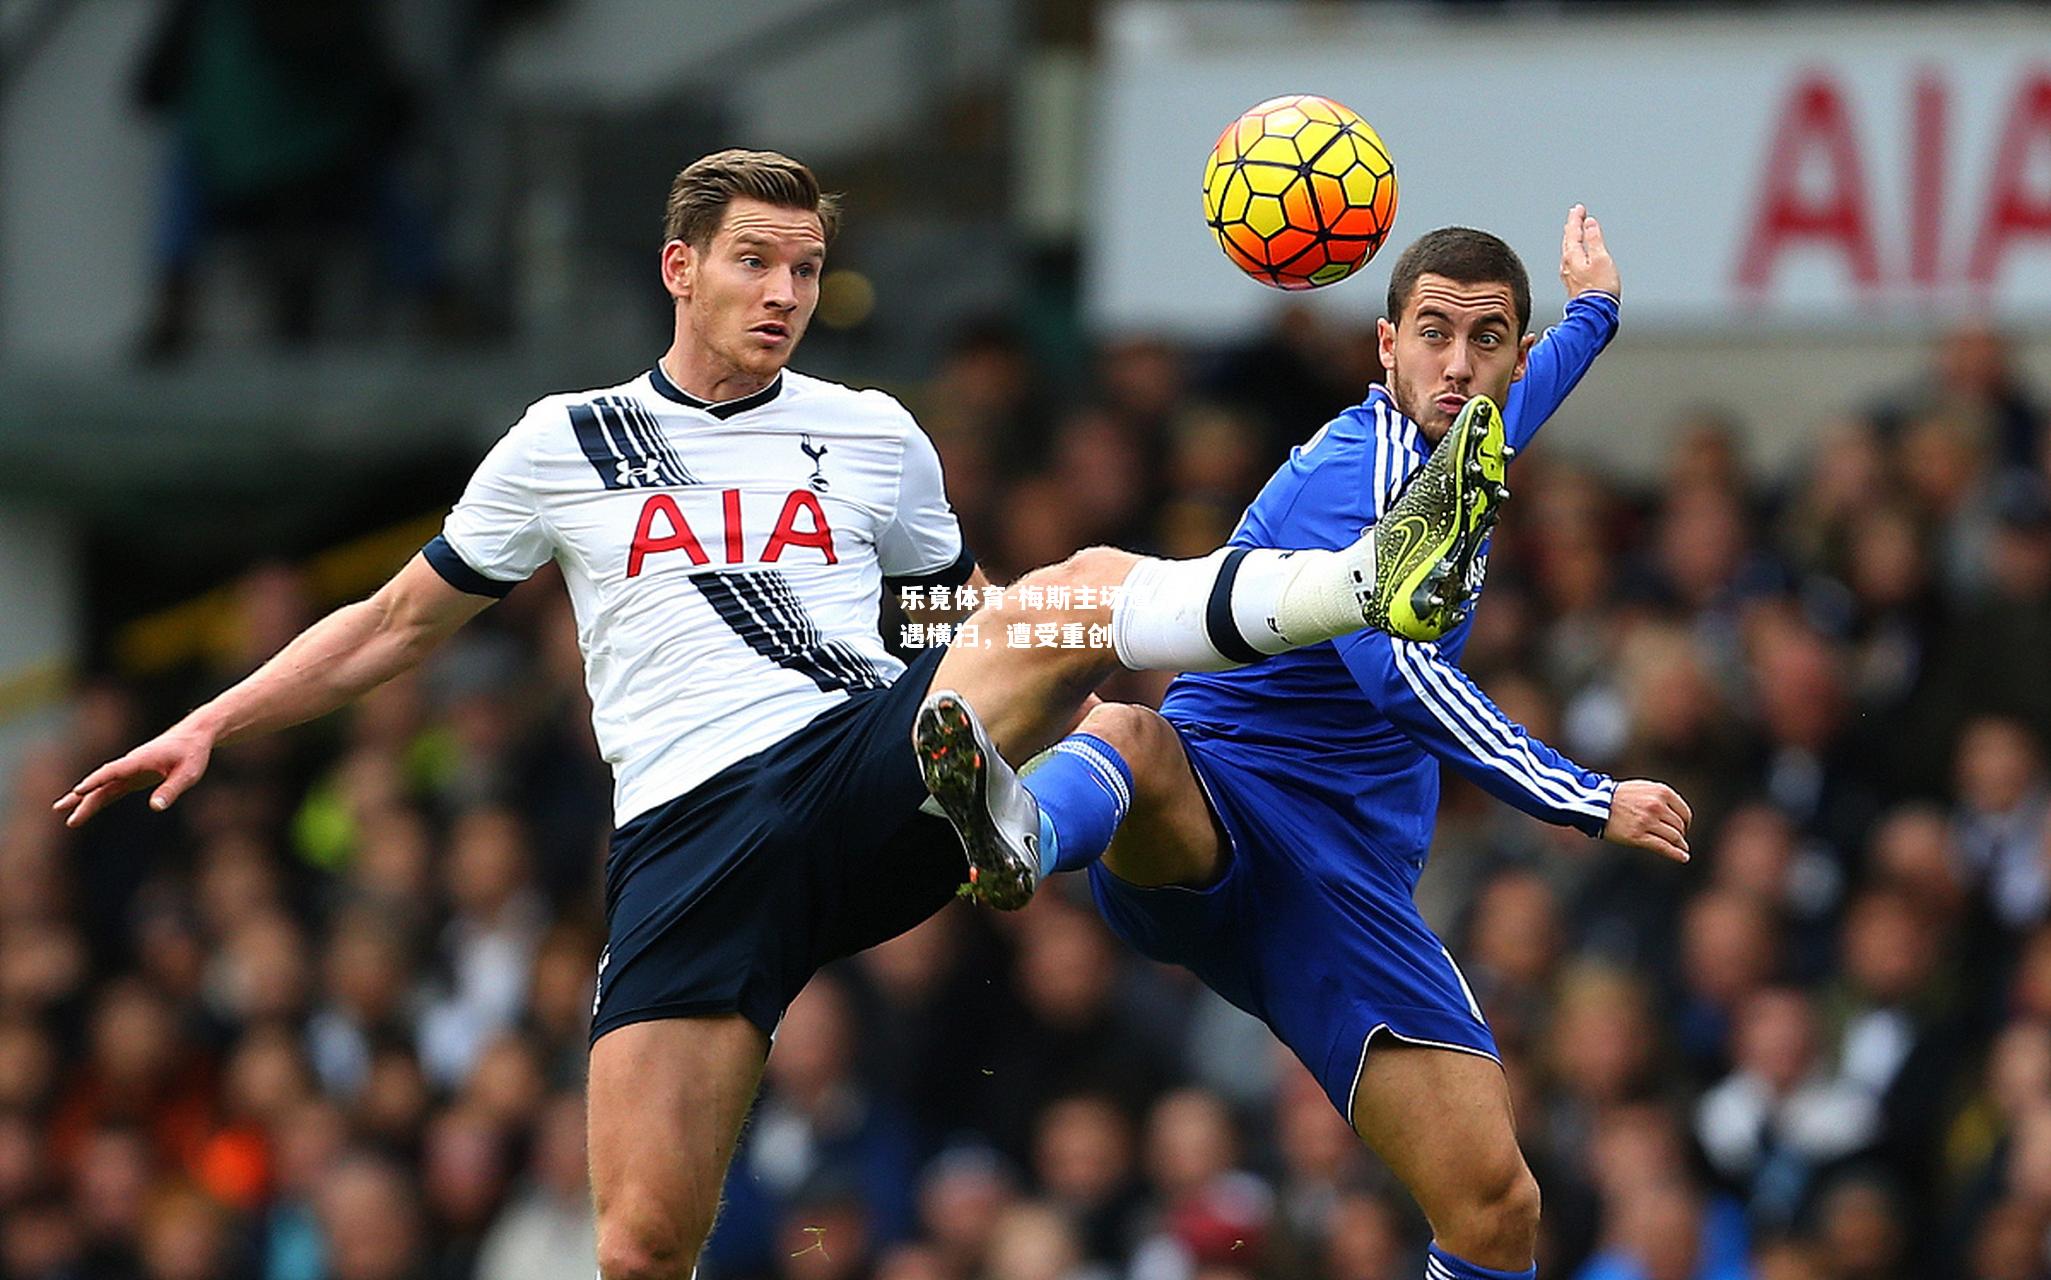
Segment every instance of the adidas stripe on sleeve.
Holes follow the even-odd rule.
[[[1441,656],[1436,645],[1410,642],[1378,632],[1362,632],[1337,641],[1340,655],[1368,698],[1386,718],[1435,755],[1498,798],[1542,820],[1599,835],[1607,822],[1616,783],[1606,775],[1586,770],[1512,721],[1460,670]]]

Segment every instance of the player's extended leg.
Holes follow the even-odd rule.
[[[1470,569],[1499,513],[1508,451],[1500,410],[1484,395],[1471,398],[1397,502],[1353,545],[1339,550],[1230,547],[1195,560],[1164,560],[1106,547],[1084,549],[1059,564],[1031,572],[1003,593],[1002,602],[972,615],[979,643],[951,646],[929,687],[954,690],[971,702],[1001,752],[1016,764],[1061,734],[1090,691],[1119,664],[1135,669],[1180,671],[1229,669],[1371,627],[1416,640],[1435,640],[1463,620]],[[1020,627],[1032,643],[1012,643]],[[1075,643],[1095,630],[1098,644]],[[1045,646],[1042,637],[1067,638]],[[1114,598],[1108,612],[1096,605]]]
[[[999,757],[966,701],[948,690],[928,698],[916,726],[916,741],[928,786],[963,840],[975,895],[986,904],[1009,910],[1025,905],[1040,880],[1056,872],[1081,870],[1102,856],[1113,874],[1140,887],[1208,884],[1223,867],[1226,845],[1177,733],[1156,711],[1127,704],[1101,703],[1021,777]]]
[[[1053,780],[1022,785],[1005,764],[1023,761],[1065,732],[1089,694],[1119,663],[1136,669],[1221,670],[1377,625],[1414,639],[1434,639],[1462,619],[1470,568],[1507,492],[1502,483],[1507,452],[1500,412],[1485,396],[1471,398],[1399,500],[1354,544],[1339,551],[1228,548],[1198,560],[1165,561],[1110,548],[1091,548],[1029,575],[971,618],[978,643],[952,645],[935,673],[914,734],[928,788],[962,836],[975,889],[988,904],[1008,909],[1024,905],[1041,875],[1068,867],[1054,848],[1060,814],[1042,813],[1036,798],[1063,791],[1097,855],[1131,805],[1131,769],[1107,744],[1083,734],[1062,741],[1073,761],[1053,760],[1045,768]],[[1014,634],[1085,637],[1094,627],[1101,642],[1019,647]],[[1087,605],[1114,594],[1106,647],[1102,614]]]
[[[1507,1083],[1498,1063],[1476,1054],[1406,1044],[1384,1036],[1368,1049],[1353,1096],[1353,1126],[1411,1192],[1432,1226],[1434,1236],[1427,1274],[1430,1280],[1527,1280],[1531,1276],[1539,1216],[1540,1193],[1518,1147]]]
[[[597,1219],[598,1266],[603,1280],[683,1280],[692,1273],[717,1211],[724,1178],[741,1127],[758,1086],[769,1045],[763,1032],[739,1014],[635,1022],[602,1035],[592,1047],[588,1087],[590,1164]]]

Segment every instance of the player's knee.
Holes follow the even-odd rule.
[[[1136,798],[1143,800],[1165,789],[1164,764],[1181,762],[1180,744],[1173,728],[1158,712],[1141,705],[1122,703],[1102,703],[1092,709],[1080,723],[1079,730],[1102,739],[1118,751],[1132,774]]]
[[[702,1229],[693,1230],[659,1214],[599,1213],[597,1249],[601,1280],[686,1280],[694,1268],[706,1232]]]
[[[1099,589],[1121,583],[1136,558],[1132,553],[1111,546],[1092,546],[1077,551],[1053,568],[1065,584],[1073,587],[1086,586]]]
[[[1451,1230],[1445,1233],[1457,1253],[1465,1250],[1497,1257],[1527,1257],[1536,1246],[1541,1208],[1541,1192],[1535,1179],[1520,1158],[1473,1180]]]
[[[1060,562],[1033,571],[1022,577],[1006,594],[1006,607],[1015,609],[1023,595],[1019,588],[1040,588],[1039,595],[1044,602],[1046,588],[1066,588],[1069,600],[1075,599],[1077,590],[1086,588],[1093,594],[1122,582],[1136,558],[1132,553],[1108,546],[1093,546],[1078,550]]]

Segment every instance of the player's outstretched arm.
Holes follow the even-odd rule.
[[[1436,645],[1416,644],[1371,632],[1337,641],[1339,653],[1362,690],[1378,709],[1417,743],[1503,801],[1537,818],[1682,861],[1688,860],[1687,829],[1692,816],[1687,804],[1668,786],[1647,780],[1618,781],[1580,766],[1511,720],[1460,670],[1440,654]]]
[[[152,809],[165,809],[204,774],[215,746],[296,724],[330,712],[417,664],[429,651],[493,601],[452,587],[418,554],[371,598],[340,608],[307,629],[251,675],[193,711],[162,734],[92,771],[52,806],[76,828],[121,795],[161,779],[150,799]]]

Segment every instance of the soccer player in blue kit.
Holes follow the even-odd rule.
[[[1073,716],[1087,692],[1053,686],[1038,708],[965,685],[949,690],[944,664],[913,731],[927,786],[962,836],[980,896],[997,907],[1021,906],[1043,874],[1086,868],[1097,904],[1113,930],[1154,959],[1186,966],[1231,1002],[1263,1019],[1320,1080],[1332,1102],[1415,1196],[1433,1226],[1427,1280],[1532,1277],[1540,1194],[1517,1146],[1509,1096],[1489,1026],[1458,968],[1412,900],[1434,829],[1442,761],[1527,814],[1685,862],[1690,808],[1661,782],[1613,779],[1579,766],[1508,719],[1456,666],[1472,623],[1464,621],[1433,644],[1366,630],[1271,657],[1224,639],[1216,663],[1156,661],[1149,635],[1113,631],[1126,666],[1185,666],[1158,712],[1101,703],[1021,781],[1002,757],[1028,755],[1048,723]],[[1501,402],[1509,446],[1526,444],[1588,369],[1618,327],[1620,281],[1597,222],[1576,205],[1566,223],[1560,273],[1570,296],[1562,322],[1541,339],[1529,334],[1529,277],[1509,245],[1487,233],[1455,227],[1426,234],[1397,260],[1377,338],[1387,380],[1293,451],[1248,509],[1225,552],[1224,583],[1237,548],[1344,548],[1381,520],[1472,397]]]

